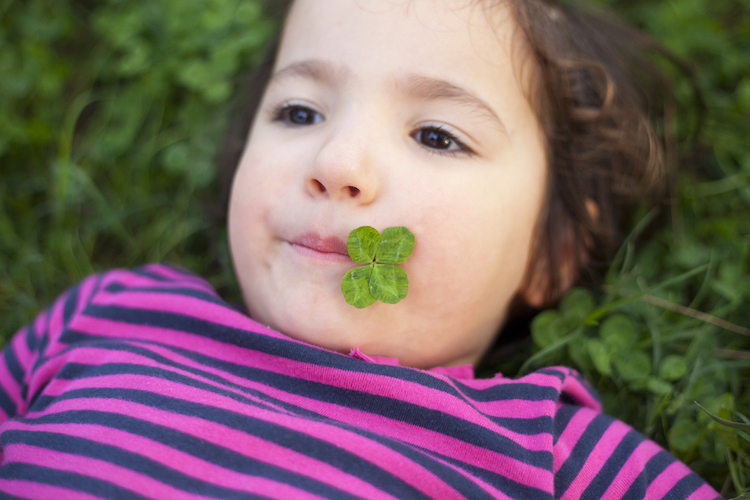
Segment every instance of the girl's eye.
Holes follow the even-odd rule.
[[[470,148],[457,139],[454,135],[440,127],[436,126],[427,127],[421,128],[412,133],[412,137],[418,142],[427,148],[441,152],[454,154],[458,152],[463,152],[471,155],[473,152]]]
[[[300,126],[313,125],[322,122],[323,118],[321,114],[305,106],[294,104],[280,106],[274,113],[274,121],[279,121],[293,125],[302,125]]]

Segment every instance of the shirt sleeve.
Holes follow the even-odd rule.
[[[92,276],[72,287],[65,292],[31,322],[16,333],[3,348],[0,358],[0,422],[16,416],[24,416],[35,397],[41,391],[48,380],[43,373],[38,373],[38,369],[47,360],[66,347],[60,340],[67,326],[80,311],[96,286],[97,276]]]
[[[620,500],[652,499],[657,500],[708,500],[721,499],[720,495],[685,465],[654,442],[649,440],[626,424],[593,409],[572,405],[560,405],[555,417],[554,432],[554,448],[555,498],[568,500],[572,499],[593,500],[602,498]]]

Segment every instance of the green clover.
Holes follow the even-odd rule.
[[[382,234],[370,226],[363,226],[351,231],[347,241],[347,249],[350,256],[356,263],[368,265],[357,267],[347,272],[342,281],[341,289],[347,302],[358,308],[363,308],[373,304],[378,300],[385,303],[394,304],[405,298],[408,292],[408,278],[406,272],[396,265],[404,262],[412,253],[415,243],[415,235],[405,227],[393,227],[385,229]]]

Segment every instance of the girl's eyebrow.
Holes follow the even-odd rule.
[[[472,110],[490,119],[502,133],[507,134],[507,130],[503,122],[491,107],[483,100],[468,90],[454,84],[448,81],[420,75],[409,75],[403,80],[396,81],[396,89],[408,96],[424,100],[449,100],[466,106]]]
[[[313,59],[298,62],[294,62],[275,72],[271,78],[269,84],[275,84],[285,79],[296,77],[307,78],[331,86],[344,80],[349,75],[345,68],[338,68],[328,61]]]

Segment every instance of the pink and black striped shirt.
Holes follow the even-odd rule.
[[[714,499],[719,495],[678,460],[623,423],[601,414],[597,397],[572,369],[550,367],[516,380],[504,378],[474,379],[470,367],[426,371],[399,366],[385,358],[370,358],[356,350],[347,356],[296,341],[261,325],[227,305],[204,280],[170,266],[152,265],[133,270],[115,270],[88,278],[64,294],[7,344],[0,368],[0,444],[2,451],[0,490],[11,498],[149,498],[418,499],[423,498],[512,499]]]

